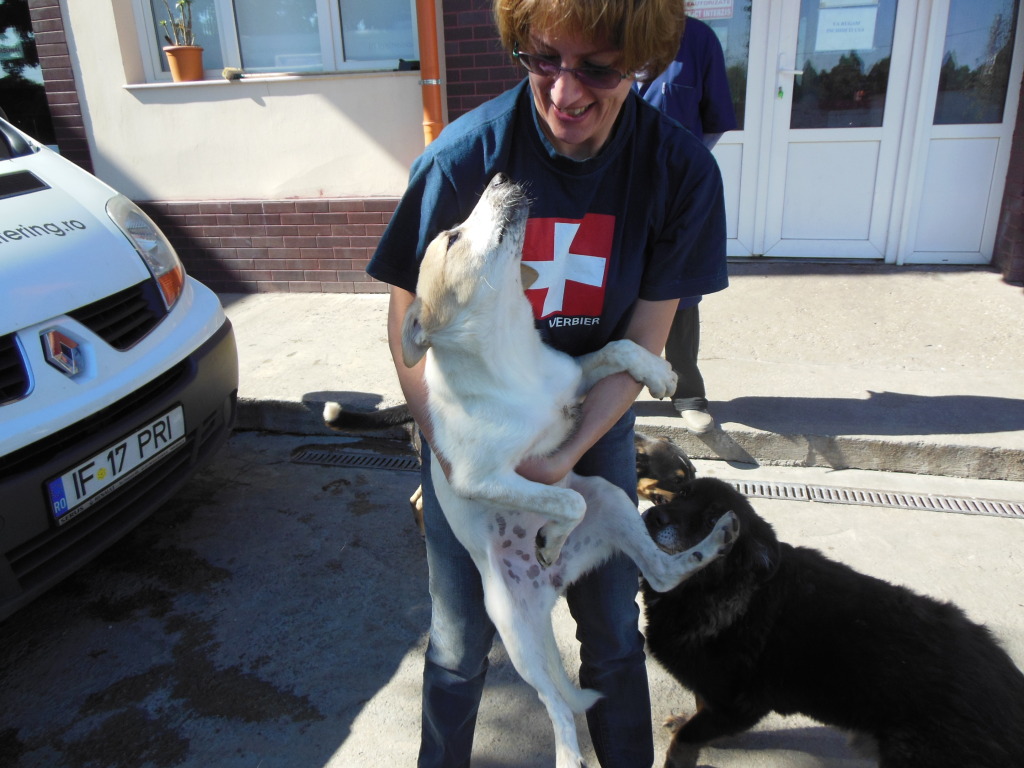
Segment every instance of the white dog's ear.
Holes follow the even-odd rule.
[[[539,273],[533,268],[521,262],[520,265],[521,280],[524,291],[530,288],[539,277]]]
[[[409,307],[403,320],[402,333],[402,340],[403,362],[408,367],[413,367],[422,359],[430,345],[428,335],[421,323],[422,301],[418,296]]]

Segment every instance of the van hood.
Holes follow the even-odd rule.
[[[105,214],[105,204],[115,193],[105,185],[59,157],[52,158],[39,154],[0,163],[0,189],[15,190],[13,195],[0,199],[0,286],[11,286],[2,292],[4,305],[0,310],[0,335],[61,315],[147,279],[152,276],[128,239]]]

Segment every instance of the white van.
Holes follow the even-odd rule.
[[[234,422],[238,381],[237,355],[233,331],[215,294],[187,275],[171,244],[140,208],[102,182],[0,119],[0,621],[74,571],[153,513],[227,438]]]

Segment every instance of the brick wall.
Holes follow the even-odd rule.
[[[509,56],[500,46],[493,17],[491,0],[444,0],[443,19],[445,46],[444,52],[446,72],[449,119],[452,120],[516,84],[525,76],[522,68],[510,61]]]
[[[395,198],[349,199],[159,202],[141,204],[174,243],[189,273],[217,292],[386,292],[386,286],[369,278],[364,270],[398,202]]]
[[[44,86],[60,153],[89,172],[94,171],[85,130],[81,106],[71,63],[59,0],[29,0],[28,4],[42,72],[44,77]]]

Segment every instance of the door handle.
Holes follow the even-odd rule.
[[[783,76],[796,76],[804,74],[804,70],[786,67],[785,62],[787,55],[781,52],[778,57],[777,76],[777,98],[784,98],[784,89]],[[792,56],[795,60],[795,55]]]
[[[779,53],[778,60],[777,71],[779,75],[803,75],[805,70],[786,67],[785,63],[788,55],[784,53]],[[795,54],[793,54],[791,58],[795,59]]]

